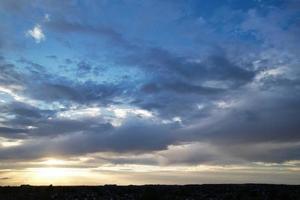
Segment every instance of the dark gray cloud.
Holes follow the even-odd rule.
[[[49,55],[45,57],[48,57],[46,58],[53,59],[57,59],[57,56],[55,55]]]
[[[81,76],[91,72],[92,68],[93,68],[91,64],[90,64],[85,61],[79,61],[81,62],[77,63],[78,71],[77,70],[78,76]]]
[[[187,110],[195,110],[197,104],[206,104],[210,101],[216,100],[224,95],[228,95],[243,86],[253,81],[253,77],[259,72],[248,67],[247,65],[239,66],[239,64],[229,60],[225,55],[217,55],[219,52],[215,52],[215,55],[207,57],[200,61],[187,57],[177,55],[160,48],[149,48],[142,52],[138,52],[120,60],[130,67],[134,67],[146,71],[147,75],[146,83],[140,87],[140,91],[145,98],[139,98],[142,96],[138,94],[133,103],[147,109],[154,110],[164,115],[170,116],[185,115]]]
[[[28,91],[28,93],[32,92],[32,94],[31,94],[33,98],[39,99],[47,101],[53,101],[57,100],[62,101],[80,101],[84,98],[81,93],[72,87],[68,85],[65,85],[57,83],[45,83],[43,84],[34,86],[36,87],[36,90],[32,91]]]
[[[75,83],[71,82],[58,82],[54,83],[40,83],[42,84],[32,86],[36,90],[30,90],[27,92],[31,97],[42,100],[51,102],[56,101],[60,101],[64,103],[77,102],[81,103],[86,104],[93,102],[101,104],[106,104],[114,101],[114,97],[122,94],[122,88],[117,85],[99,84],[92,82],[87,82],[79,85]]]
[[[1,5],[0,9],[1,8],[7,9],[14,12],[18,12],[23,9],[26,5],[26,1],[23,0],[19,1],[15,1],[3,0],[2,2],[1,0]]]
[[[13,138],[23,137],[21,136],[24,135],[25,132],[26,134],[27,130],[25,129],[20,129],[5,127],[0,127],[0,133],[2,137]]]
[[[200,137],[207,138],[212,141],[224,143],[244,143],[267,142],[277,142],[281,141],[283,142],[300,141],[299,133],[300,129],[298,122],[300,106],[299,97],[296,95],[289,96],[287,93],[285,97],[281,96],[287,92],[280,90],[277,92],[281,92],[281,95],[277,95],[272,93],[268,96],[262,96],[258,93],[252,96],[246,96],[247,99],[244,102],[225,114],[220,110],[220,114],[224,115],[213,128],[206,131],[207,133],[202,134]]]
[[[0,84],[3,85],[8,86],[15,85],[19,85],[22,83],[20,83],[23,79],[23,78],[19,73],[15,71],[15,66],[12,64],[5,63],[1,63],[0,66],[1,71],[0,78]]]
[[[255,162],[278,163],[283,163],[287,161],[290,161],[299,160],[300,156],[299,151],[300,145],[299,147],[299,143],[300,142],[296,143],[290,142],[292,143],[266,143],[247,145],[242,145],[244,146],[238,145],[232,146],[227,148],[223,147],[221,149],[231,155],[251,162]]]
[[[127,49],[131,48],[135,48],[135,45],[130,43],[129,41],[124,38],[122,34],[112,28],[105,25],[89,25],[85,23],[80,23],[76,22],[68,21],[64,19],[55,19],[46,24],[49,28],[54,29],[54,30],[66,33],[88,34],[93,36],[102,38],[106,39],[114,44],[119,46],[124,47]]]
[[[1,107],[1,108],[3,112],[8,114],[12,113],[21,117],[23,117],[28,118],[26,117],[33,118],[39,118],[43,115],[42,114],[44,111],[30,105],[18,102],[13,102],[8,105]]]
[[[157,48],[151,48],[147,49],[145,53],[137,52],[137,54],[133,54],[121,61],[126,63],[126,62],[130,65],[139,67],[143,67],[143,68],[161,76],[166,76],[165,79],[180,78],[188,79],[190,81],[197,80],[198,82],[210,80],[219,80],[232,82],[233,85],[246,83],[252,80],[255,74],[255,72],[238,65],[227,59],[225,55],[213,55],[206,58],[202,61],[193,61],[192,58],[184,57],[175,55],[163,49]]]
[[[175,93],[184,94],[196,94],[205,95],[216,94],[224,91],[223,89],[210,87],[206,87],[197,85],[193,85],[185,82],[175,82],[165,83],[161,83],[157,82],[160,84],[151,83],[143,85],[141,89],[143,92],[151,94],[160,92],[161,91],[165,92],[166,91],[170,91]]]
[[[79,155],[101,151],[104,152],[145,152],[166,149],[169,144],[173,143],[174,138],[171,133],[172,127],[164,125],[159,125],[141,121],[137,122],[129,122],[118,128],[114,128],[109,124],[96,124],[96,121],[86,121],[62,120],[41,124],[37,124],[38,129],[32,131],[28,134],[36,134],[36,143],[29,142],[15,148],[3,149],[0,156],[3,159],[10,159],[15,158],[19,159],[24,157],[31,158],[38,158],[47,155],[59,155],[63,156],[70,155]],[[45,134],[50,134],[50,138],[46,139],[38,138],[47,135]],[[58,133],[62,134],[60,138],[52,137]]]

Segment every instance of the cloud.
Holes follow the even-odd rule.
[[[90,72],[91,72],[92,68],[91,64],[90,64],[85,61],[81,61],[77,64],[78,70],[78,75],[85,75]]]
[[[83,12],[85,3],[80,7],[74,2],[57,3],[46,1],[47,10],[41,5],[36,9],[41,9],[40,13],[51,13],[51,20],[47,20],[47,15],[41,15],[45,23],[36,25],[25,33],[38,43],[45,40],[44,27],[55,36],[52,46],[58,49],[54,56],[52,49],[40,49],[41,58],[37,59],[27,48],[21,51],[24,58],[16,60],[3,51],[5,59],[0,59],[0,72],[1,124],[0,131],[1,137],[13,139],[22,139],[22,145],[1,148],[0,158],[32,159],[47,156],[75,156],[99,153],[112,153],[115,157],[103,156],[101,161],[119,164],[134,163],[156,165],[192,165],[205,164],[220,165],[234,163],[242,164],[256,162],[283,163],[293,160],[299,160],[299,133],[300,129],[298,121],[300,111],[298,45],[298,24],[292,20],[295,12],[284,8],[284,12],[279,12],[279,8],[259,8],[243,11],[229,7],[218,9],[209,14],[201,13],[202,22],[199,24],[199,14],[194,7],[190,10],[173,8],[159,2],[147,3],[130,17],[119,17],[129,12],[120,5],[108,6],[112,11],[104,18],[97,15],[92,18],[93,12]],[[23,10],[26,6],[6,1],[5,6],[13,10]],[[79,47],[65,49],[64,42],[71,37],[70,44]],[[166,12],[167,17],[152,16],[152,10],[157,13]],[[61,62],[68,64],[68,70],[61,69]],[[101,45],[102,39],[110,43],[105,48]],[[106,7],[101,7],[101,14],[106,12]],[[103,66],[103,70],[97,70],[98,66]],[[0,46],[4,36],[0,36]],[[145,9],[150,4],[151,10]],[[128,20],[135,18],[140,20]]]
[[[35,43],[40,43],[42,41],[46,39],[46,37],[43,32],[41,25],[37,24],[34,27],[26,32],[26,36],[30,36],[37,42]]]
[[[119,45],[117,46],[125,47],[126,49],[136,47],[127,40],[125,39],[122,34],[112,28],[108,26],[102,25],[97,25],[97,26],[75,22],[64,20],[66,19],[56,19],[58,20],[53,20],[49,22],[46,24],[48,27],[60,32],[67,33],[68,33],[88,34],[96,37],[99,36],[103,37],[114,44]]]
[[[17,138],[25,136],[23,135],[28,131],[25,129],[20,129],[5,127],[0,127],[0,134],[2,137],[11,138]]]
[[[191,60],[191,58],[178,55],[172,53],[166,50],[159,48],[151,48],[143,52],[136,52],[136,54],[132,54],[124,58],[119,61],[128,65],[140,67],[147,71],[151,71],[161,79],[169,80],[172,78],[181,79],[185,79],[190,82],[196,81],[202,83],[206,81],[221,81],[225,84],[229,84],[228,87],[232,87],[250,82],[254,77],[256,72],[252,70],[246,68],[230,60],[224,55],[217,55],[222,52],[215,52],[211,55],[203,59],[203,61]]]
[[[49,14],[45,14],[44,17],[45,22],[47,22],[51,21],[50,16]]]
[[[114,102],[114,97],[122,94],[122,89],[120,86],[116,85],[102,84],[98,84],[94,82],[88,82],[81,84],[66,81],[58,82],[53,83],[44,83],[37,85],[31,85],[36,90],[27,89],[26,93],[32,98],[41,100],[49,102],[59,101],[66,104],[76,102],[84,104],[88,104],[93,102],[104,105],[110,103]]]
[[[35,141],[33,144],[30,139],[23,142],[23,145],[12,148],[2,150],[0,156],[2,159],[13,158],[19,159],[24,157],[33,158],[39,158],[47,155],[51,156],[60,155],[81,155],[100,151],[105,152],[145,152],[166,149],[168,144],[172,143],[172,139],[171,134],[172,126],[168,125],[161,125],[141,120],[128,121],[119,127],[113,127],[107,123],[100,123],[90,119],[84,120],[55,120],[44,123],[36,124],[37,129],[32,129],[28,134],[32,136],[35,135]],[[60,134],[60,137],[52,137],[58,134]],[[73,145],[79,143],[83,145]],[[24,152],[20,154],[16,152]],[[145,141],[142,143],[139,141]]]

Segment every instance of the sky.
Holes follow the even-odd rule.
[[[162,184],[244,183],[273,183],[300,184],[300,33],[300,1],[293,0],[102,0],[0,0],[0,185],[17,185],[24,184],[43,185]]]

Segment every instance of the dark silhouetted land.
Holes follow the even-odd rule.
[[[4,187],[0,187],[0,199],[3,200],[300,200],[300,185],[277,185],[255,184],[221,184],[215,185],[187,185],[183,186],[171,185],[156,185],[134,186],[117,186],[113,185],[97,186],[29,186],[25,185],[18,187],[14,187],[8,186]]]

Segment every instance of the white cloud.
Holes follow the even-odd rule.
[[[164,124],[168,124],[176,122],[177,123],[182,124],[182,120],[179,116],[175,116],[177,117],[173,117],[172,119],[166,119],[162,120],[163,125]]]
[[[45,14],[44,19],[47,23],[48,22],[50,21],[50,15],[49,14]]]
[[[93,117],[97,117],[101,115],[101,109],[97,107],[88,107],[86,108],[72,108],[72,109],[60,112],[57,115],[57,117],[61,118],[78,119]]]
[[[256,75],[255,80],[259,81],[265,79],[263,78],[272,77],[276,77],[284,74],[284,68],[282,67],[280,68],[276,68],[265,70],[261,72]]]
[[[196,105],[199,110],[200,110],[204,109],[205,105],[201,104],[198,104]]]
[[[10,95],[11,97],[18,101],[20,101],[24,100],[24,97],[19,95],[18,92],[19,91],[23,90],[24,89],[20,86],[16,85],[4,86],[6,85],[0,85],[0,94],[2,93]],[[0,77],[1,79],[1,74]]]
[[[43,40],[45,40],[45,36],[43,32],[42,27],[38,24],[36,24],[33,28],[27,31],[26,34],[28,36],[30,36],[35,39],[36,43],[40,43]]]
[[[231,102],[226,102],[222,100],[220,101],[215,102],[215,104],[218,108],[225,109],[229,108],[234,104]]]
[[[0,138],[0,148],[7,148],[21,145],[22,144],[22,140],[17,139],[19,140],[17,140],[9,139],[1,137]]]
[[[138,117],[146,119],[154,119],[154,113],[151,112],[147,110],[131,107],[123,107],[115,106],[111,106],[107,108],[106,109],[106,116],[114,126],[121,126],[124,120],[126,120],[126,118],[133,117]]]

